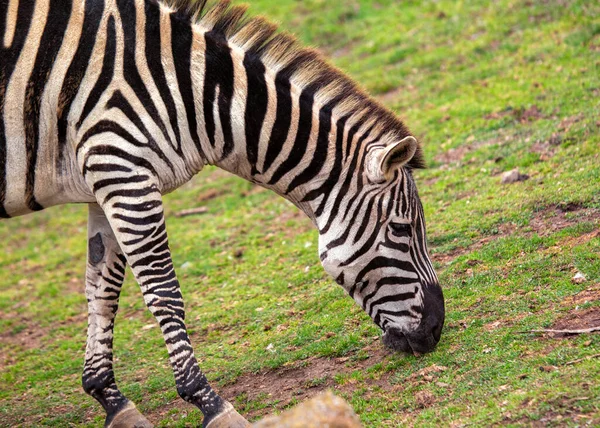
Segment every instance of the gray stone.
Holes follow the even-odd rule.
[[[525,174],[521,174],[518,170],[519,169],[513,169],[502,174],[501,183],[504,184],[509,184],[529,179],[529,175]]]
[[[327,427],[334,428],[361,428],[362,426],[356,414],[346,401],[330,392],[315,397],[277,416],[269,416],[259,421],[252,425],[253,428],[322,428]]]

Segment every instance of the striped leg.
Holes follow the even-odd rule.
[[[123,427],[133,427],[144,428],[152,426],[136,409],[134,404],[125,398],[118,389],[114,377],[112,356],[114,319],[118,308],[118,302],[125,271],[126,261],[107,220],[103,212],[98,205],[92,203],[89,207],[88,230],[88,258],[86,274],[86,295],[88,302],[88,336],[82,382],[84,390],[101,403],[107,414],[105,425],[112,428]]]
[[[205,416],[203,425],[213,427],[242,427],[247,425],[246,421],[236,412],[230,404],[222,399],[214,392],[198,365],[184,323],[185,313],[180,287],[174,270],[169,248],[162,205],[162,198],[151,171],[138,167],[137,173],[118,178],[107,178],[106,170],[103,166],[101,173],[87,175],[88,182],[95,190],[97,198],[115,234],[117,240],[141,288],[146,304],[159,323],[164,336],[174,374],[179,395],[185,400],[199,407]]]

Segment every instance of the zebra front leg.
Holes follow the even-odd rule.
[[[88,256],[86,274],[86,295],[88,302],[88,334],[82,383],[85,391],[101,403],[107,414],[105,426],[112,428],[131,427],[146,428],[153,427],[137,410],[134,404],[125,397],[117,388],[113,370],[113,336],[114,320],[118,306],[118,301],[125,272],[126,260],[103,212],[97,204],[90,204],[88,218]]]
[[[248,426],[247,421],[236,412],[231,405],[216,394],[199,368],[186,330],[184,306],[179,284],[174,270],[169,248],[162,205],[162,197],[154,181],[147,171],[139,172],[133,178],[120,180],[101,178],[90,183],[96,191],[96,196],[115,234],[117,240],[141,288],[146,304],[159,323],[165,340],[174,374],[178,393],[183,399],[197,406],[204,413],[204,426],[212,428],[225,427],[230,428]]]

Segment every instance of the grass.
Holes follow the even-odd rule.
[[[600,5],[585,0],[468,2],[444,1],[280,1],[254,0],[250,11],[269,15],[308,44],[320,47],[338,65],[403,118],[423,143],[430,168],[415,174],[428,221],[429,246],[446,295],[447,319],[442,341],[434,353],[419,357],[387,354],[375,339],[379,330],[323,271],[316,256],[317,234],[293,206],[275,195],[210,167],[165,200],[171,244],[186,303],[188,324],[201,366],[215,386],[226,393],[255,373],[284,377],[308,372],[288,399],[282,390],[261,390],[258,384],[229,399],[252,418],[289,406],[328,386],[348,399],[366,426],[435,425],[600,425],[600,388],[600,334],[589,334],[563,338],[523,334],[529,330],[597,320],[600,309],[600,43]],[[0,258],[0,426],[97,426],[104,420],[99,406],[80,389],[86,322],[83,289],[86,224],[85,206],[64,206],[0,223],[0,237],[4,250]],[[117,320],[115,344],[116,372],[122,390],[159,426],[189,426],[201,422],[200,413],[177,398],[163,340],[132,279],[127,276]],[[514,168],[530,176],[527,181],[502,186],[500,174]],[[206,215],[176,219],[173,212],[202,205],[209,207]],[[585,274],[585,283],[571,281],[576,271]]]

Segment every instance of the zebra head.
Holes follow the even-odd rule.
[[[330,212],[324,227],[320,227],[319,250],[323,266],[364,310],[383,331],[383,343],[392,349],[415,353],[430,352],[439,341],[445,314],[442,290],[427,251],[424,214],[411,171],[410,161],[419,149],[415,137],[409,136],[402,139],[385,143],[378,141],[367,144],[362,155],[363,163],[362,172],[350,177],[337,188],[338,197]]]

